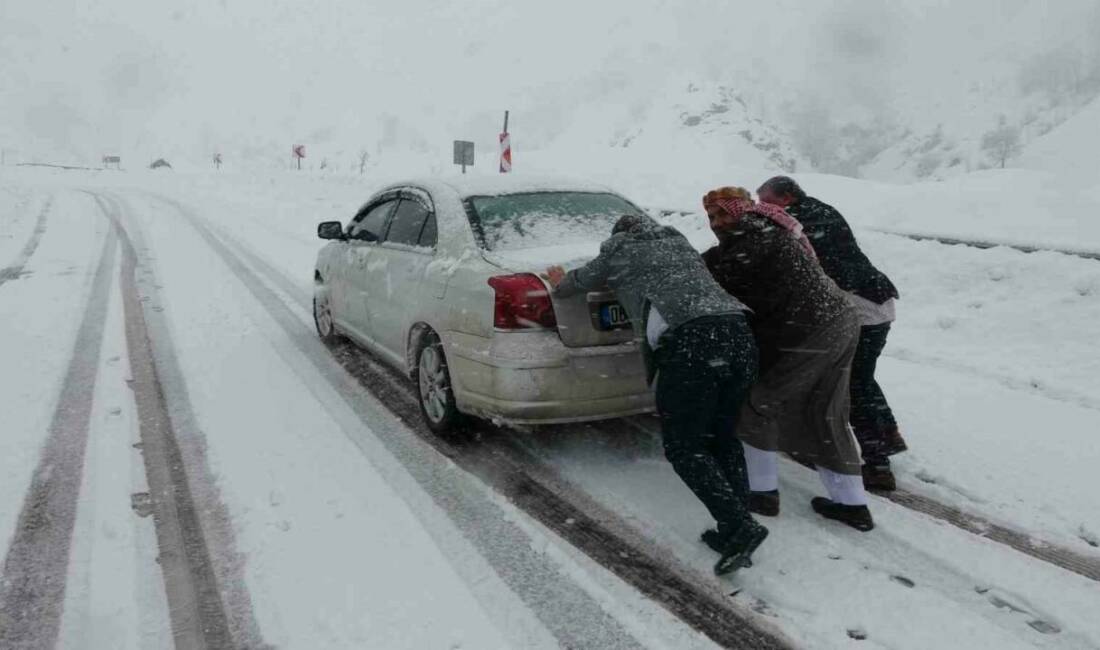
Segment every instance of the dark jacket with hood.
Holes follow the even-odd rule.
[[[744,310],[744,305],[717,284],[688,240],[676,229],[658,224],[647,216],[628,215],[621,218],[613,229],[611,237],[603,242],[598,256],[582,267],[568,272],[555,291],[556,295],[564,297],[582,292],[611,289],[630,317],[635,336],[641,338],[650,383],[656,373],[646,335],[647,321],[651,305],[656,308],[671,330],[699,317],[736,314]]]
[[[787,212],[802,224],[804,232],[812,244],[824,271],[843,290],[860,296],[880,305],[891,298],[899,298],[899,293],[888,277],[873,265],[859,247],[848,223],[836,209],[812,197],[807,196],[786,208]]]
[[[741,216],[734,225],[718,234],[719,244],[705,252],[703,257],[707,266],[720,285],[750,308],[749,320],[759,349],[761,375],[768,369],[783,350],[795,349],[813,333],[852,308],[846,295],[824,272],[816,260],[810,256],[794,236],[765,217],[750,212]]]

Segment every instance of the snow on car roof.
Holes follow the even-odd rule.
[[[475,196],[488,196],[530,192],[553,191],[607,192],[618,193],[606,186],[583,180],[560,176],[510,173],[495,175],[452,175],[414,179],[398,185],[420,186],[434,193],[438,189],[446,188],[462,197]]]

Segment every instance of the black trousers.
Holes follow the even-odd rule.
[[[703,503],[718,523],[719,529],[735,530],[751,517],[747,506],[748,486],[743,449],[734,432],[740,410],[757,375],[758,355],[754,339],[744,317],[736,316],[699,318],[682,325],[662,336],[654,357],[658,368],[656,398],[666,456],[681,479]]]
[[[860,337],[851,369],[850,395],[851,399],[850,422],[861,447],[864,460],[873,463],[886,463],[888,434],[897,430],[897,424],[891,409],[881,388],[875,378],[877,361],[885,346],[891,323],[861,327]]]

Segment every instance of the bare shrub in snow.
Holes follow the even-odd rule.
[[[1020,131],[1019,127],[1008,124],[1006,118],[1002,115],[999,121],[998,127],[984,134],[981,141],[981,148],[990,158],[993,162],[1004,168],[1008,159],[1018,154],[1021,150]]]

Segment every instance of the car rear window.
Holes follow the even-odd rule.
[[[613,224],[624,214],[642,214],[641,210],[622,197],[609,193],[560,191],[523,193],[494,196],[477,196],[466,199],[472,224],[480,236],[484,249],[505,251],[556,245],[600,241],[610,236]]]

